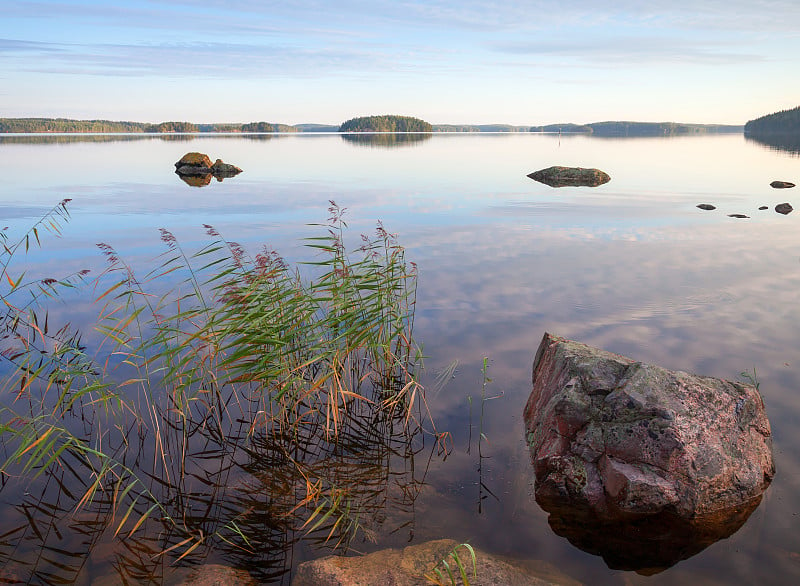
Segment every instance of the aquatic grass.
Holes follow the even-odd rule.
[[[268,247],[251,257],[239,244],[225,240],[212,226],[205,226],[211,241],[197,252],[188,253],[168,230],[159,231],[166,250],[142,278],[107,242],[97,245],[108,265],[91,283],[98,314],[94,329],[98,337],[91,356],[77,331],[67,325],[55,330],[39,303],[59,297],[60,288],[74,286],[73,278],[23,286],[21,277],[8,277],[1,294],[7,308],[4,324],[2,356],[14,365],[1,387],[12,403],[0,405],[0,447],[5,457],[0,469],[2,478],[34,479],[68,469],[84,480],[82,492],[71,499],[76,510],[100,506],[113,536],[134,541],[141,552],[158,542],[155,553],[178,561],[215,545],[253,553],[261,542],[250,512],[264,506],[252,500],[270,494],[270,523],[286,534],[298,531],[314,542],[346,547],[358,532],[373,540],[372,513],[389,502],[387,468],[393,458],[412,458],[430,434],[442,445],[448,436],[437,431],[425,404],[425,391],[418,379],[423,360],[412,335],[416,295],[416,266],[406,264],[403,247],[381,224],[353,250],[346,250],[344,210],[331,201],[329,222],[313,226],[324,231],[304,242],[315,257],[303,264],[313,273],[309,280]],[[52,224],[45,220],[30,237],[10,247],[4,234],[3,276],[12,257],[39,240],[39,227]],[[246,484],[229,487],[231,477],[255,478],[270,469],[269,481],[251,493]],[[11,303],[25,287],[34,293],[32,302]],[[64,219],[66,201],[51,212],[55,220]],[[134,552],[129,563],[138,568],[143,558]],[[416,493],[414,487],[403,487],[403,495]]]
[[[464,549],[469,555],[467,562],[471,561],[472,573],[473,578],[477,580],[477,557],[474,548],[468,543],[461,543],[454,547],[446,556],[441,559],[431,571],[427,572],[424,576],[430,583],[440,586],[444,586],[448,585],[455,586],[459,583],[459,577],[463,586],[470,586],[468,565],[462,558],[462,554],[459,553],[459,549]]]

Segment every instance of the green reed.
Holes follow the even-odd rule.
[[[473,579],[477,579],[477,559],[476,552],[470,544],[465,542],[457,545],[444,557],[440,559],[435,567],[423,576],[430,583],[439,586],[444,586],[448,585],[455,586],[460,583],[464,586],[470,586],[468,566],[471,565],[462,560],[462,554],[459,553],[459,549],[466,550],[469,555],[467,562],[471,561]]]
[[[4,402],[0,407],[1,477],[31,478],[56,470],[83,470],[83,494],[75,497],[77,509],[102,502],[115,536],[132,536],[154,518],[169,527],[173,536],[162,552],[187,556],[214,538],[246,550],[250,547],[246,514],[217,504],[219,521],[211,529],[187,515],[197,482],[224,481],[243,454],[257,460],[264,449],[289,469],[285,480],[299,497],[278,507],[288,526],[313,533],[324,530],[325,539],[346,544],[359,529],[370,534],[361,521],[365,483],[351,467],[330,464],[343,437],[367,453],[398,433],[411,437],[427,423],[440,441],[445,437],[432,426],[419,377],[421,357],[412,335],[416,294],[416,266],[405,261],[404,250],[381,225],[352,251],[345,246],[346,226],[340,208],[331,201],[329,222],[315,226],[323,232],[305,241],[314,258],[304,263],[308,278],[267,247],[254,256],[206,225],[211,242],[195,253],[187,253],[170,231],[160,231],[165,250],[154,269],[140,277],[110,244],[98,244],[108,268],[91,282],[99,315],[93,329],[100,339],[91,355],[78,330],[67,324],[54,331],[45,305],[88,279],[85,270],[58,280],[26,282],[23,274],[11,275],[11,262],[39,242],[43,230],[57,234],[68,215],[65,199],[15,244],[3,233],[1,297],[5,306],[0,353],[12,367],[3,384]],[[143,450],[153,458],[146,468],[127,455],[129,450]],[[199,462],[212,452],[219,469],[209,472]],[[66,423],[79,412],[84,430],[79,434]]]

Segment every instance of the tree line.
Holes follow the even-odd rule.
[[[283,132],[298,132],[297,128],[292,126],[265,122],[254,122],[243,124],[198,124],[182,121],[169,121],[158,123],[148,123],[124,121],[94,120],[77,120],[61,118],[0,118],[0,133],[186,133],[209,132],[262,132],[266,133]]]
[[[744,128],[745,133],[750,134],[795,134],[800,133],[800,106],[791,109],[779,111],[747,122]]]
[[[113,132],[142,132],[145,125],[141,123],[133,122],[101,120],[75,120],[60,118],[0,118],[0,133],[29,133],[50,132],[59,133],[82,132],[104,133]]]

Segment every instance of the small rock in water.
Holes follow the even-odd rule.
[[[776,212],[786,215],[793,211],[793,207],[788,203],[781,203],[776,206],[775,209]]]
[[[595,187],[606,183],[610,181],[610,176],[606,173],[598,169],[574,167],[553,166],[546,169],[542,169],[527,175],[528,177],[537,181],[553,187],[574,186],[582,186]]]
[[[728,214],[728,217],[737,218],[748,218],[750,217],[744,214],[736,213],[734,214]]]
[[[795,187],[795,184],[790,182],[782,181],[774,181],[770,183],[771,188],[772,187],[778,189],[792,188]]]
[[[232,177],[243,171],[238,167],[224,162],[219,158],[212,164],[210,159],[207,154],[196,152],[188,152],[180,160],[175,163],[176,170],[175,173],[190,186],[199,187],[205,186],[209,184],[212,176],[219,181]]]
[[[761,206],[757,209],[762,210],[767,210],[768,208],[768,206],[764,205],[765,206]]]
[[[704,210],[713,210],[717,207],[711,204],[702,203],[695,206],[698,208]]]

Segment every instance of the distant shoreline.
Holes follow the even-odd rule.
[[[0,118],[0,134],[15,135],[119,134],[124,135],[201,135],[205,134],[246,135],[290,134],[309,133],[339,133],[340,125],[315,124],[309,123],[290,125],[276,123],[256,122],[243,124],[227,123],[196,124],[187,122],[164,122],[156,124],[125,121],[93,120],[80,120],[61,118]],[[475,125],[431,124],[432,133],[439,134],[466,133],[548,133],[610,137],[621,136],[662,136],[731,133],[744,133],[744,125],[695,124],[664,122],[607,121],[584,124],[565,123],[534,126],[522,126],[503,124],[479,124]],[[370,133],[356,129],[355,133]]]

